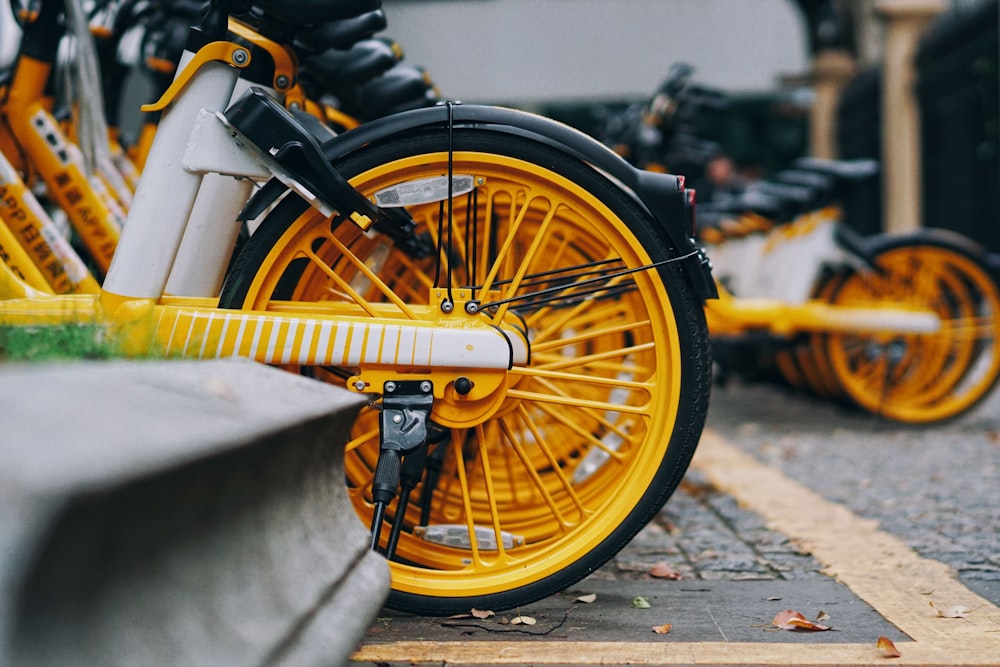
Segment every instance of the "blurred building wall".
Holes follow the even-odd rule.
[[[682,60],[695,66],[699,81],[736,93],[774,90],[780,76],[805,71],[808,55],[802,17],[791,0],[383,0],[390,27],[385,31],[403,45],[408,63],[426,67],[445,95],[474,102],[501,102],[527,106],[555,101],[643,97],[655,88],[672,64]]]

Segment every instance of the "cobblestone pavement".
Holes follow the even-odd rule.
[[[691,471],[664,509],[598,576],[609,578],[646,578],[654,564],[664,562],[681,578],[687,580],[793,580],[812,578],[821,579],[820,564],[786,537],[767,528],[760,517],[739,507],[733,498],[720,493],[703,481],[697,472]]]
[[[951,565],[964,583],[995,603],[1000,597],[1000,391],[973,412],[950,423],[931,426],[906,426],[880,421],[867,414],[780,387],[733,382],[714,390],[708,425],[726,439],[828,499],[844,505],[862,517],[878,520],[881,528],[905,540],[919,555]],[[693,470],[653,523],[595,577],[614,579],[646,578],[652,564],[663,560],[685,579],[708,580],[786,579],[795,580],[822,578],[819,564],[782,535],[768,529],[758,516],[739,507],[733,499],[712,489]]]
[[[733,382],[714,391],[708,421],[716,445],[704,449],[708,464],[693,467],[664,509],[607,565],[569,589],[516,611],[536,618],[543,630],[520,631],[487,622],[426,618],[387,611],[370,630],[354,664],[692,664],[884,664],[875,639],[888,636],[912,664],[997,664],[996,617],[989,608],[957,624],[937,623],[926,605],[932,592],[949,601],[969,592],[926,558],[949,565],[968,589],[1000,605],[1000,405],[1000,391],[973,413],[947,424],[919,428],[882,422],[856,410],[774,386]],[[815,615],[828,612],[836,633],[769,632],[769,621],[784,607]],[[823,565],[807,549],[738,502],[737,496],[771,518],[794,515],[792,534],[812,541],[833,531],[842,549],[830,550],[830,540],[818,540]],[[745,480],[748,471],[790,496],[788,510],[756,484],[736,483],[734,496],[718,491],[708,479]],[[735,462],[732,477],[720,476],[721,451],[735,456],[734,447],[767,466]],[[835,523],[802,527],[813,514],[802,511],[804,501],[823,505],[816,513]],[[880,556],[890,559],[877,577],[859,576],[857,566],[870,567]],[[923,559],[886,546],[884,531],[902,540]],[[666,638],[650,633],[650,618],[673,625]],[[583,593],[596,594],[595,604],[575,605],[573,600]],[[831,520],[830,507],[844,506],[864,521],[838,512]],[[634,609],[633,596],[644,596],[652,609]]]

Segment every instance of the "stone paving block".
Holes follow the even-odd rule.
[[[236,359],[213,362],[112,362],[0,367],[0,654],[0,664],[71,665],[339,664],[345,661],[388,593],[388,567],[367,548],[367,534],[347,500],[342,463],[343,445],[361,400],[348,392],[285,372]]]

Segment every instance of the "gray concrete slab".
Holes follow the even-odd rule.
[[[368,534],[354,513],[344,485],[343,447],[362,399],[342,389],[244,360],[233,359],[209,362],[110,362],[0,367],[0,665],[207,665],[240,664],[333,665],[344,662],[389,591],[387,563],[368,549]]]

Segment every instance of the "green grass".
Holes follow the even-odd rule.
[[[108,359],[122,356],[116,343],[109,339],[103,327],[96,324],[74,324],[70,325],[27,327],[0,327],[0,361],[39,361],[85,359]]]

